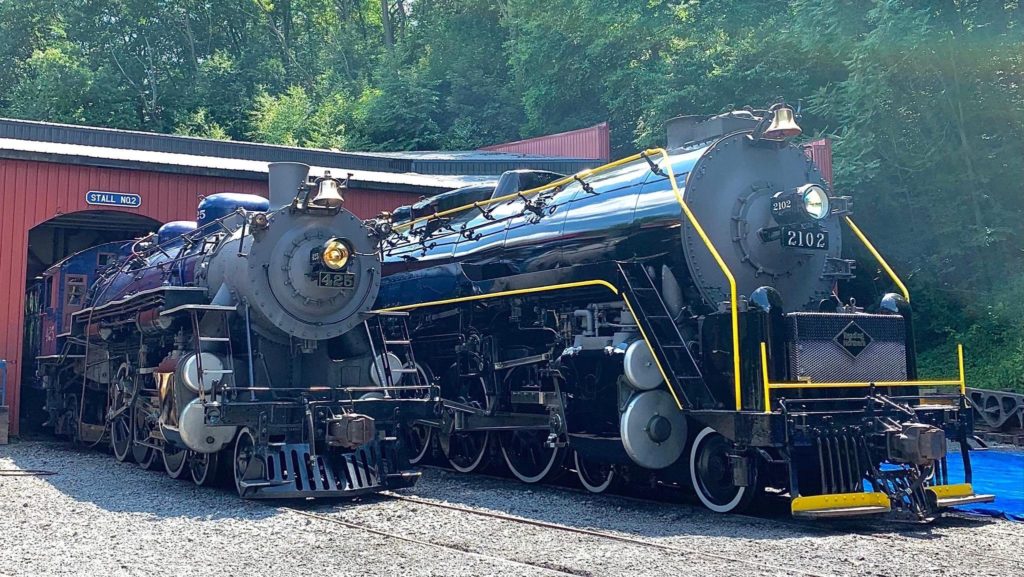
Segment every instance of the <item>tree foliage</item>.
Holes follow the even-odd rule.
[[[858,219],[908,279],[917,305],[924,369],[947,373],[954,341],[968,345],[971,377],[978,385],[1024,387],[1024,283],[1021,222],[1024,209],[1024,8],[1019,0],[763,0],[175,0],[0,0],[0,115],[293,145],[365,150],[462,149],[610,121],[616,153],[662,142],[664,121],[679,114],[712,113],[747,105],[761,106],[782,98],[799,105],[806,134],[834,139],[836,189],[855,198]],[[868,300],[891,287],[866,255],[859,255],[861,266],[856,285]]]

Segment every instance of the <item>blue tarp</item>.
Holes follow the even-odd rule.
[[[994,503],[968,505],[959,508],[965,511],[1007,518],[1018,521],[1024,521],[1024,451],[1008,451],[991,449],[983,451],[974,451],[970,453],[973,472],[973,486],[976,493],[994,494],[997,498]],[[949,483],[963,482],[963,465],[958,453],[951,453],[948,459],[949,469]]]

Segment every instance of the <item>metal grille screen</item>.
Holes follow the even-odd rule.
[[[891,315],[826,313],[808,313],[798,312],[788,314],[789,330],[789,360],[794,374],[789,377],[793,380],[810,380],[814,382],[875,381],[890,381],[907,380],[906,365],[905,329],[902,317]]]

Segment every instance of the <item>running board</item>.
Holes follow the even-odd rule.
[[[870,515],[885,514],[891,512],[891,503],[889,497],[882,493],[874,492],[863,492],[861,493],[845,493],[795,497],[791,502],[791,512],[794,517],[821,518],[857,517]]]

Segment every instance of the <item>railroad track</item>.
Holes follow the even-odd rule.
[[[656,542],[611,532],[568,526],[550,522],[524,518],[493,511],[486,511],[389,492],[379,494],[380,498],[406,502],[540,528],[590,537],[648,549],[653,549],[687,557],[701,557],[720,562],[743,566],[760,573],[776,573],[781,570],[788,574],[812,577],[827,577],[828,574],[813,572],[794,567],[767,564],[745,559]],[[491,560],[501,561],[576,577],[591,575],[589,571],[558,567],[543,563],[536,563],[469,550],[465,548],[435,541],[429,541],[356,523],[333,516],[289,507],[279,509],[322,521],[368,532],[380,536],[463,553]]]
[[[761,525],[782,526],[829,535],[855,535],[878,542],[895,543],[905,543],[914,536],[906,534],[914,528],[934,528],[934,525],[900,524],[882,519],[871,520],[875,525],[869,530],[859,529],[851,525],[865,522],[861,520],[831,521],[823,520],[806,522],[780,516],[731,514],[725,517],[732,519],[746,519]],[[542,521],[532,520],[490,511],[483,511],[467,507],[389,492],[384,492],[382,496],[429,506],[451,509],[488,517],[493,517],[535,525],[574,531],[590,531]],[[582,489],[558,484],[543,484],[539,486],[548,489],[614,500],[644,504],[659,503],[663,500],[615,494],[596,495]],[[982,558],[1008,563],[1024,568],[1024,558],[1018,559],[974,551],[972,555]],[[503,476],[487,474],[474,474],[465,478],[482,478],[503,482],[515,481]],[[450,469],[436,465],[422,465],[423,468],[439,470],[456,477],[461,476]],[[972,521],[968,516],[947,513],[946,519],[954,519],[962,521]],[[927,547],[931,552],[946,553],[950,551],[940,545]],[[630,542],[638,541],[648,543],[639,539],[607,533]],[[797,569],[786,570],[809,575],[815,574]],[[670,551],[676,547],[658,543],[653,543],[659,547],[667,547]],[[1009,536],[1017,536],[1012,533],[994,530],[993,532]],[[897,534],[877,534],[883,530],[891,530]],[[914,547],[929,545],[918,539]],[[735,560],[722,555],[722,560]],[[711,557],[716,555],[694,552]],[[752,562],[737,560],[746,563]]]

